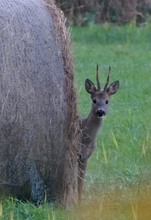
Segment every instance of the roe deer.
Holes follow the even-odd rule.
[[[79,156],[78,161],[78,196],[80,200],[81,198],[83,187],[83,183],[87,165],[88,158],[91,156],[96,147],[96,137],[99,130],[102,124],[104,116],[106,116],[108,110],[110,97],[117,92],[119,88],[119,81],[115,81],[111,84],[109,86],[109,82],[111,67],[109,67],[108,75],[107,78],[106,83],[103,89],[101,89],[98,73],[98,64],[96,70],[96,74],[97,88],[91,80],[87,79],[86,78],[85,84],[85,88],[87,92],[91,95],[92,103],[91,111],[90,112],[87,118],[80,120],[80,124],[82,135],[81,147]]]

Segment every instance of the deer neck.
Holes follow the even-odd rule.
[[[85,119],[84,120],[84,129],[86,134],[90,136],[88,137],[91,137],[91,139],[95,139],[96,136],[102,124],[103,120],[103,118],[97,118],[95,114],[94,114],[92,110],[91,111],[87,118]]]

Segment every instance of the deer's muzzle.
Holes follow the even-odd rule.
[[[97,110],[96,113],[97,117],[102,117],[106,115],[105,111],[103,110]]]

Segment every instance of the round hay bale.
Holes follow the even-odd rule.
[[[66,206],[71,203],[76,191],[77,173],[77,159],[76,152],[78,136],[76,133],[77,121],[77,105],[76,94],[74,86],[74,80],[70,41],[70,37],[65,26],[65,19],[61,11],[55,5],[53,0],[1,0],[0,3],[0,192],[8,195],[12,195],[24,198],[30,198],[37,203],[43,201],[45,197],[50,201],[59,202]]]

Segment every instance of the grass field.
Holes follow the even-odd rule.
[[[104,124],[97,141],[98,145],[98,149],[91,159],[89,166],[89,171],[87,175],[87,183],[88,191],[90,184],[93,189],[96,184],[102,186],[103,183],[111,185],[118,182],[120,184],[125,185],[134,184],[137,182],[141,182],[144,180],[149,180],[151,157],[151,138],[150,134],[151,130],[151,117],[150,113],[151,103],[151,92],[150,88],[151,82],[151,45],[150,41],[151,33],[151,27],[137,28],[133,26],[121,27],[111,27],[107,25],[103,27],[93,26],[88,29],[76,29],[73,33],[76,74],[77,88],[79,92],[79,111],[83,116],[87,116],[89,112],[91,104],[91,100],[85,90],[84,85],[85,78],[89,78],[95,82],[95,71],[96,63],[98,63],[100,67],[101,82],[104,84],[106,78],[109,64],[112,67],[111,82],[117,79],[120,81],[120,89],[116,95],[112,99],[110,105],[110,110],[104,122]],[[105,36],[107,37],[105,42]]]
[[[132,220],[150,220],[151,218],[151,122],[151,25],[147,25],[139,28],[132,25],[121,27],[106,25],[100,26],[91,25],[83,28],[78,27],[72,29],[73,47],[75,64],[76,80],[76,85],[79,96],[79,113],[85,117],[89,113],[91,105],[91,101],[89,96],[86,92],[84,86],[85,79],[88,78],[95,82],[95,70],[97,62],[100,68],[101,83],[104,84],[109,65],[112,67],[111,82],[118,79],[120,82],[120,89],[116,95],[111,100],[109,113],[105,120],[97,140],[97,150],[91,158],[89,164],[85,182],[85,196],[83,202],[80,207],[75,207],[72,211],[67,212],[50,208],[46,204],[37,209],[31,203],[23,203],[10,199],[2,201],[0,205],[0,219],[13,220],[20,220],[24,219],[33,220],[51,220],[81,220],[86,219],[91,220],[95,219],[110,220]]]
[[[111,81],[120,80],[120,90],[112,99],[110,105],[110,110],[104,124],[97,141],[98,146],[97,150],[90,160],[86,179],[85,188],[86,194],[91,199],[105,194],[105,199],[112,201],[116,200],[119,205],[119,209],[127,203],[143,194],[143,197],[146,202],[150,192],[150,181],[151,171],[150,167],[151,161],[151,119],[150,115],[151,103],[151,92],[150,88],[151,82],[151,76],[150,72],[151,66],[151,45],[150,41],[151,33],[151,26],[139,28],[132,25],[124,27],[112,27],[108,25],[102,26],[90,26],[89,29],[78,28],[73,31],[74,48],[76,72],[77,88],[79,92],[79,110],[83,116],[87,116],[90,109],[91,102],[84,88],[84,84],[85,78],[89,78],[95,82],[95,67],[97,62],[100,66],[101,82],[104,83],[109,64],[112,68]],[[119,219],[123,219],[123,211],[119,215]],[[126,214],[125,219],[134,219]],[[151,220],[151,211],[150,218]]]

